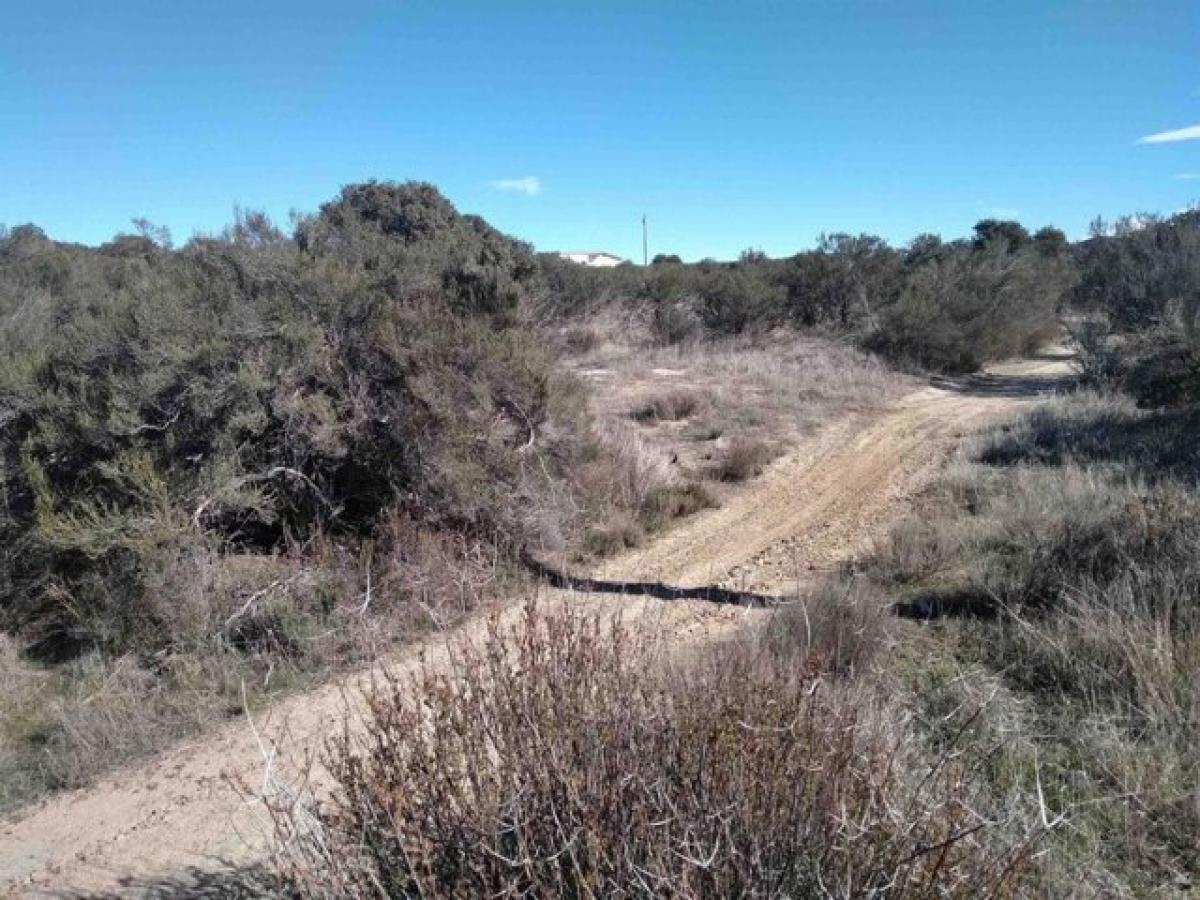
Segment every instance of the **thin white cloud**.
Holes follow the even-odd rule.
[[[1150,144],[1167,143],[1191,140],[1200,140],[1200,124],[1183,128],[1146,135],[1138,139],[1137,144]]]
[[[1200,173],[1194,172],[1190,172],[1186,173],[1180,173],[1174,176],[1175,180],[1189,181],[1200,180]]]
[[[531,196],[538,195],[542,189],[542,184],[540,178],[531,175],[518,178],[502,179],[494,181],[490,185],[496,190],[510,192],[521,193]]]

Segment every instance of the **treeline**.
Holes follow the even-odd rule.
[[[848,336],[898,362],[949,372],[972,371],[986,362],[1029,350],[1059,335],[1063,315],[1098,315],[1114,329],[1180,328],[1196,294],[1198,212],[1188,212],[1165,219],[1143,216],[1128,218],[1111,227],[1097,221],[1090,238],[1072,245],[1060,230],[1048,227],[1031,233],[1016,221],[979,221],[971,238],[945,241],[935,235],[921,235],[900,249],[873,235],[823,235],[815,249],[777,260],[749,250],[735,262],[682,264],[676,256],[659,255],[650,268],[587,269],[543,255],[544,301],[554,314],[572,316],[612,301],[643,307],[658,341],[672,343],[703,334],[730,334],[785,325],[817,329]]]
[[[1090,238],[1075,245],[1074,256],[1080,276],[1071,298],[1073,308],[1090,317],[1077,330],[1085,376],[1093,384],[1130,393],[1146,406],[1162,406],[1200,401],[1200,348],[1197,344],[1197,320],[1200,315],[1200,208],[1165,218],[1149,216],[1127,217],[1109,225],[1097,219]]]

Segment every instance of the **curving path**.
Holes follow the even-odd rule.
[[[776,596],[852,555],[905,509],[905,503],[932,480],[963,434],[1042,397],[1069,375],[1065,354],[993,367],[985,376],[957,381],[943,379],[904,398],[883,414],[840,421],[780,460],[723,506],[691,518],[644,549],[610,560],[589,574],[596,581],[626,581]],[[240,796],[233,782],[271,790],[299,769],[343,719],[365,677],[360,675],[280,703],[250,725],[242,719],[82,790],[56,796],[0,824],[0,896],[59,896],[68,891],[106,891],[137,896],[146,891],[135,887],[193,868],[204,870],[244,864],[262,857],[270,835],[260,802]],[[673,600],[544,589],[545,602],[613,608],[676,641],[733,627],[749,611],[687,598],[688,591],[666,594]],[[480,637],[487,625],[482,616],[452,632],[407,650],[389,664],[398,671],[414,666],[421,653],[435,664],[447,663],[453,642]],[[514,618],[520,611],[512,606],[498,614]]]

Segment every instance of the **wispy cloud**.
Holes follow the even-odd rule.
[[[518,178],[501,179],[492,182],[491,186],[496,190],[519,193],[534,196],[540,193],[542,189],[542,184],[539,177],[530,175]]]
[[[1196,172],[1190,172],[1186,173],[1180,173],[1174,176],[1175,180],[1189,181],[1200,180],[1200,173]]]
[[[1200,140],[1200,124],[1174,130],[1165,131],[1144,136],[1138,139],[1137,144],[1150,144],[1167,143],[1191,140]]]

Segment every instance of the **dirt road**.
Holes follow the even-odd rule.
[[[851,419],[829,426],[810,442],[781,459],[722,508],[697,515],[645,549],[609,561],[592,574],[596,579],[652,581],[685,586],[717,585],[775,595],[850,556],[905,509],[905,502],[929,483],[962,434],[1036,400],[1068,371],[1064,358],[1048,358],[996,367],[986,376],[957,383],[946,381],[910,394],[881,416]],[[339,724],[359,680],[352,679],[283,702],[250,725],[244,719],[102,781],[90,789],[59,795],[0,824],[0,892],[6,896],[55,896],[65,890],[120,891],[124,878],[140,883],[190,867],[211,868],[255,859],[267,844],[268,832],[260,803],[241,799],[229,784],[229,775],[261,785],[268,758],[276,771],[285,771],[321,745],[322,737]],[[546,602],[619,607],[625,615],[680,639],[700,629],[708,633],[736,624],[746,612],[734,606],[546,590]],[[414,665],[420,648],[435,662],[446,658],[448,643],[480,636],[485,623],[474,620],[451,634],[409,651],[391,665],[400,669]]]

